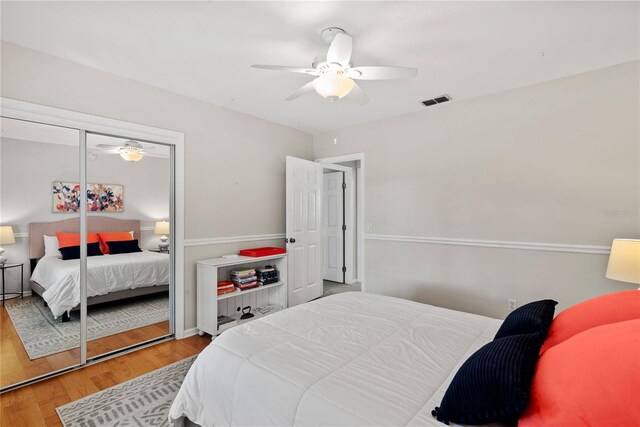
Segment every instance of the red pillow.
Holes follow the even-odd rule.
[[[62,248],[80,245],[80,233],[76,233],[56,232],[56,236],[59,244],[59,248]],[[99,238],[97,233],[87,233],[87,243],[92,243],[99,242]]]
[[[106,242],[117,241],[124,241],[133,240],[132,234],[129,232],[99,232],[97,234],[99,238],[101,246],[101,249],[104,254],[108,254],[109,250],[108,246]]]
[[[563,311],[553,320],[546,339],[541,349],[541,354],[550,348],[583,331],[597,326],[635,319],[640,319],[640,290],[627,290],[597,297],[575,305]]]
[[[580,333],[551,348],[542,355],[538,362],[531,391],[531,399],[528,407],[518,423],[519,427],[576,426],[639,426],[640,419],[640,319],[599,326]]]

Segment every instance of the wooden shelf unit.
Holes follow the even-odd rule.
[[[268,305],[280,305],[283,309],[287,307],[287,254],[281,254],[272,256],[258,257],[216,258],[198,261],[197,266],[197,328],[200,335],[207,333],[214,337],[218,335],[217,322],[217,315],[225,315],[239,319],[243,307],[251,305],[255,317],[237,322],[240,324],[264,316],[256,312],[256,308]],[[255,269],[264,267],[267,265],[275,266],[279,273],[279,282],[242,291],[237,290],[232,293],[217,296],[217,281],[230,280],[230,271],[238,269]]]

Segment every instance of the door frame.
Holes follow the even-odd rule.
[[[365,226],[364,228],[365,220],[365,153],[353,153],[351,154],[321,158],[314,160],[322,165],[331,164],[354,161],[360,161],[360,174],[358,178],[356,195],[357,203],[356,215],[353,215],[353,208],[352,211],[352,220],[357,216],[357,246],[356,250],[357,262],[357,267],[356,276],[352,278],[352,284],[356,281],[360,282],[362,291],[366,291],[365,268],[365,241],[364,236]]]
[[[172,221],[173,244],[171,254],[174,258],[174,332],[176,339],[185,338],[184,321],[184,205],[185,173],[184,133],[88,114],[7,98],[0,96],[0,116],[9,118],[75,129],[86,132],[115,135],[123,135],[131,138],[163,143],[174,147],[174,209]],[[85,353],[82,364],[87,359]]]
[[[323,170],[330,170],[336,172],[344,172],[344,182],[346,185],[344,204],[344,216],[343,221],[347,226],[347,230],[351,230],[351,228],[355,222],[354,209],[354,200],[355,194],[352,187],[354,180],[353,172],[352,168],[340,165],[321,163]],[[354,270],[353,261],[353,238],[351,233],[347,231],[344,235],[343,257],[344,261],[344,266],[347,270],[347,274],[344,275],[344,284],[355,284],[357,274]],[[324,187],[323,189],[323,199],[324,197]]]

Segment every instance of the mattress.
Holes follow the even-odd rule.
[[[185,418],[202,426],[240,425],[247,426],[318,426],[369,426],[373,425],[442,426],[431,415],[432,409],[439,404],[457,368],[477,349],[492,339],[501,324],[500,320],[385,296],[356,292],[348,292],[324,298],[270,315],[225,331],[200,354],[187,375],[170,410],[169,419],[176,424],[182,423]]]
[[[170,271],[170,257],[165,254],[147,251],[133,253],[87,257],[87,297],[103,295],[112,292],[151,286],[165,285],[169,283]],[[41,285],[45,290],[42,296],[49,306],[55,318],[74,308],[80,304],[80,260],[64,260],[54,257],[46,257],[39,260],[30,279]]]

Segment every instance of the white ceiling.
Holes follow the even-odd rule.
[[[4,40],[165,89],[312,133],[316,133],[421,110],[420,101],[448,93],[458,101],[640,59],[640,2],[183,2],[2,2],[1,35]],[[251,64],[309,66],[317,53],[326,47],[319,37],[322,28],[340,26],[354,37],[353,65],[393,65],[419,68],[418,77],[407,81],[364,81],[361,85],[372,101],[363,106],[345,100],[332,104],[312,93],[293,101],[283,100],[295,89],[310,80],[308,76],[252,69]]]

